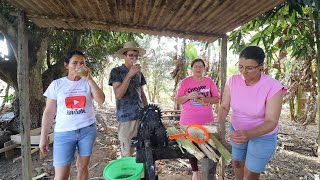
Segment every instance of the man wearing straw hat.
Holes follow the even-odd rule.
[[[121,157],[131,156],[133,152],[133,148],[131,148],[131,139],[137,135],[137,131],[139,124],[138,119],[139,109],[145,105],[147,105],[147,99],[143,89],[143,87],[146,83],[145,78],[140,70],[141,70],[140,62],[139,61],[139,57],[145,54],[147,52],[143,49],[138,47],[136,43],[132,42],[126,42],[123,47],[116,52],[116,56],[125,60],[125,63],[118,67],[112,69],[110,75],[109,81],[109,85],[113,87],[116,99],[116,116],[118,123],[118,137],[120,141],[121,151]]]

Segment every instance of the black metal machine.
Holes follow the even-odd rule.
[[[136,148],[136,161],[139,163],[144,163],[145,167],[145,179],[149,180],[153,180],[157,179],[155,171],[155,160],[166,159],[186,158],[195,157],[187,152],[182,153],[178,145],[175,141],[169,141],[167,135],[166,130],[161,120],[162,113],[159,107],[152,104],[150,104],[141,109],[139,118],[141,122],[138,131],[137,137],[133,139],[133,143]]]

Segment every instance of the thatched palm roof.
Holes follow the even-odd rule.
[[[207,41],[211,41],[243,24],[268,11],[285,1],[283,0],[9,0],[12,4],[26,12],[28,18],[40,27],[49,27],[69,29],[95,29],[128,32],[138,32],[155,35],[182,37],[196,40]]]

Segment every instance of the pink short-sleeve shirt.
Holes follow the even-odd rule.
[[[231,122],[235,130],[248,130],[256,127],[264,122],[266,106],[266,102],[278,92],[281,90],[285,96],[287,90],[280,82],[272,78],[267,75],[262,73],[259,81],[255,84],[251,86],[247,86],[244,80],[241,75],[233,75],[228,79],[227,84],[230,89],[230,104],[232,111]],[[271,132],[265,135],[277,133],[279,128],[278,124],[277,127]]]
[[[180,124],[185,125],[196,124],[200,124],[200,125],[208,123],[214,120],[213,116],[213,112],[212,105],[210,104],[205,104],[189,100],[182,104],[182,109],[180,119]],[[175,97],[180,97],[185,96],[192,92],[196,92],[205,96],[206,97],[216,97],[220,98],[218,90],[214,82],[210,78],[206,77],[205,76],[201,82],[195,80],[191,77],[186,77],[188,78],[183,79],[177,92],[177,96]]]

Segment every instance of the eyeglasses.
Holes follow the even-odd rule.
[[[261,66],[263,64],[259,64],[256,66],[243,66],[239,64],[239,61],[236,65],[238,66],[238,70],[240,71],[244,71],[244,70],[248,72],[252,72],[253,71],[257,68]]]
[[[140,57],[140,55],[138,54],[127,54],[128,57],[133,58],[139,59]]]

